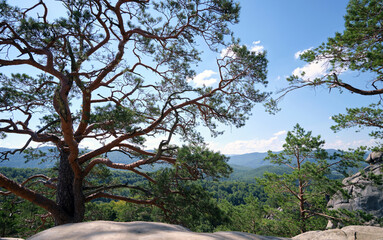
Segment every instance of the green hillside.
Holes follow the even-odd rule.
[[[261,166],[257,168],[253,169],[253,168],[246,167],[235,165],[230,165],[232,166],[234,171],[233,172],[228,180],[235,181],[241,181],[251,183],[251,182],[255,182],[255,177],[262,177],[265,172],[270,172],[279,174],[288,173],[292,171],[288,167],[280,166],[269,165]]]

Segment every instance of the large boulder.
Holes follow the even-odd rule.
[[[6,237],[0,237],[0,240],[25,240],[21,238],[16,238]]]
[[[122,222],[100,221],[87,222],[62,225],[48,229],[30,237],[26,240],[129,240],[127,239],[136,240],[284,240],[288,240],[290,238],[263,236],[240,232],[195,233],[181,226],[169,224],[152,222]],[[312,231],[301,234],[292,238],[294,240],[383,240],[383,228],[370,226],[348,226],[341,229],[334,229],[323,231]],[[0,240],[4,239],[0,237]]]
[[[333,196],[328,203],[328,207],[331,209],[344,209],[352,211],[360,210],[379,218],[383,217],[383,185],[378,185],[374,182],[366,178],[369,174],[379,175],[383,174],[382,172],[383,160],[382,162],[383,153],[379,152],[373,152],[369,154],[366,160],[370,165],[364,168],[363,174],[359,172],[343,180],[344,189],[348,194],[351,198],[348,198],[339,193]]]
[[[341,229],[334,229],[323,231],[312,231],[301,234],[292,238],[294,240],[383,240],[383,228],[370,226],[348,226]]]
[[[28,240],[125,240],[129,239],[140,240],[222,240],[273,240],[281,240],[285,238],[260,236],[253,234],[238,232],[194,233],[182,226],[153,222],[122,222],[100,221],[95,221],[93,222],[86,222],[71,224],[60,225],[41,232],[27,239]]]

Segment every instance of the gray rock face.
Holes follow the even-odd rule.
[[[131,240],[222,240],[288,240],[288,238],[265,236],[240,232],[195,233],[181,226],[169,224],[152,222],[122,222],[100,221],[87,222],[63,225],[51,228],[30,237],[26,240]],[[383,228],[368,226],[348,226],[341,229],[335,229],[323,231],[312,231],[301,234],[292,238],[294,240],[383,240]]]
[[[371,164],[375,164],[383,161],[383,152],[372,152],[372,154],[371,152],[367,158],[366,157],[366,162]]]
[[[41,232],[27,239],[28,240],[129,240],[127,239],[136,240],[225,240],[281,240],[287,238],[261,236],[253,234],[238,232],[194,233],[181,226],[162,223],[150,222],[122,222],[100,221],[96,221],[92,222],[85,222],[73,224],[66,224],[51,228]]]
[[[341,229],[334,229],[323,231],[312,231],[301,234],[292,238],[294,240],[383,240],[383,228],[370,226],[348,226]]]
[[[25,240],[21,238],[12,238],[4,237],[0,237],[0,240]]]
[[[348,199],[339,193],[332,197],[328,203],[328,207],[332,209],[344,209],[352,211],[361,210],[365,212],[373,215],[378,218],[383,218],[383,186],[379,186],[368,180],[359,172],[349,177],[344,179],[342,183],[346,186],[344,188],[351,197],[352,198]],[[368,156],[366,161],[371,164],[364,169],[365,175],[372,173],[376,175],[380,175],[383,174],[382,169],[383,165],[382,156],[383,158],[383,153],[379,153],[373,152]]]

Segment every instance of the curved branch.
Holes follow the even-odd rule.
[[[91,160],[89,164],[86,167],[83,172],[83,177],[87,176],[94,167],[94,166],[98,164],[102,164],[114,169],[129,170],[134,172],[144,177],[153,183],[156,183],[156,181],[146,174],[135,170],[135,168],[145,165],[150,163],[151,158],[139,160],[130,164],[115,163],[108,159],[104,158],[97,158],[92,160]]]
[[[63,214],[61,210],[55,202],[44,196],[19,184],[12,180],[8,178],[4,175],[0,173],[0,187],[4,188],[18,196],[23,198],[45,209],[51,213],[56,216],[62,216]]]
[[[88,202],[98,198],[105,198],[117,200],[120,200],[132,203],[139,204],[152,205],[156,205],[156,198],[148,200],[143,200],[135,199],[127,197],[110,194],[108,193],[101,192],[93,194],[85,198],[85,202]]]
[[[146,151],[132,145],[126,143],[122,143],[116,146],[120,147],[124,147],[129,149],[140,154],[141,154],[154,157],[157,154],[155,153]],[[163,160],[171,164],[175,164],[176,160],[177,159],[167,156],[161,156],[160,155],[159,160]]]
[[[88,187],[83,189],[92,191],[88,193],[89,196],[99,192],[112,189],[123,188],[127,188],[137,190],[143,192],[148,195],[153,195],[152,193],[145,189],[137,186],[133,186],[125,184],[120,184],[116,185],[108,186],[104,186]]]
[[[364,90],[356,88],[349,84],[341,82],[338,80],[338,76],[334,73],[333,75],[335,79],[336,82],[334,84],[340,87],[342,87],[352,92],[362,95],[376,95],[381,94],[383,93],[383,89],[368,90]]]

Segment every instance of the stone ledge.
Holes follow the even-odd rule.
[[[324,231],[312,231],[301,234],[292,238],[294,240],[383,240],[383,228],[379,227],[367,226],[348,226],[341,229],[332,229]]]
[[[27,240],[120,240],[132,239],[137,240],[288,240],[289,238],[262,236],[254,234],[238,232],[195,233],[184,227],[176,225],[154,222],[122,222],[100,221],[87,222],[72,224],[66,224],[48,229],[30,237]],[[301,234],[292,238],[294,240],[383,240],[383,228],[370,226],[348,226],[341,229],[332,229],[324,231],[312,231]],[[23,240],[19,238],[0,238],[0,240]]]
[[[87,222],[72,224],[68,224],[62,225],[48,229],[30,237],[26,240],[102,240],[106,239],[111,240],[123,240],[127,239],[144,240],[226,240],[277,240],[288,239],[286,238],[261,236],[258,235],[240,232],[227,232],[205,233],[195,233],[181,226],[177,225],[153,222],[127,222],[96,221],[92,222]]]

